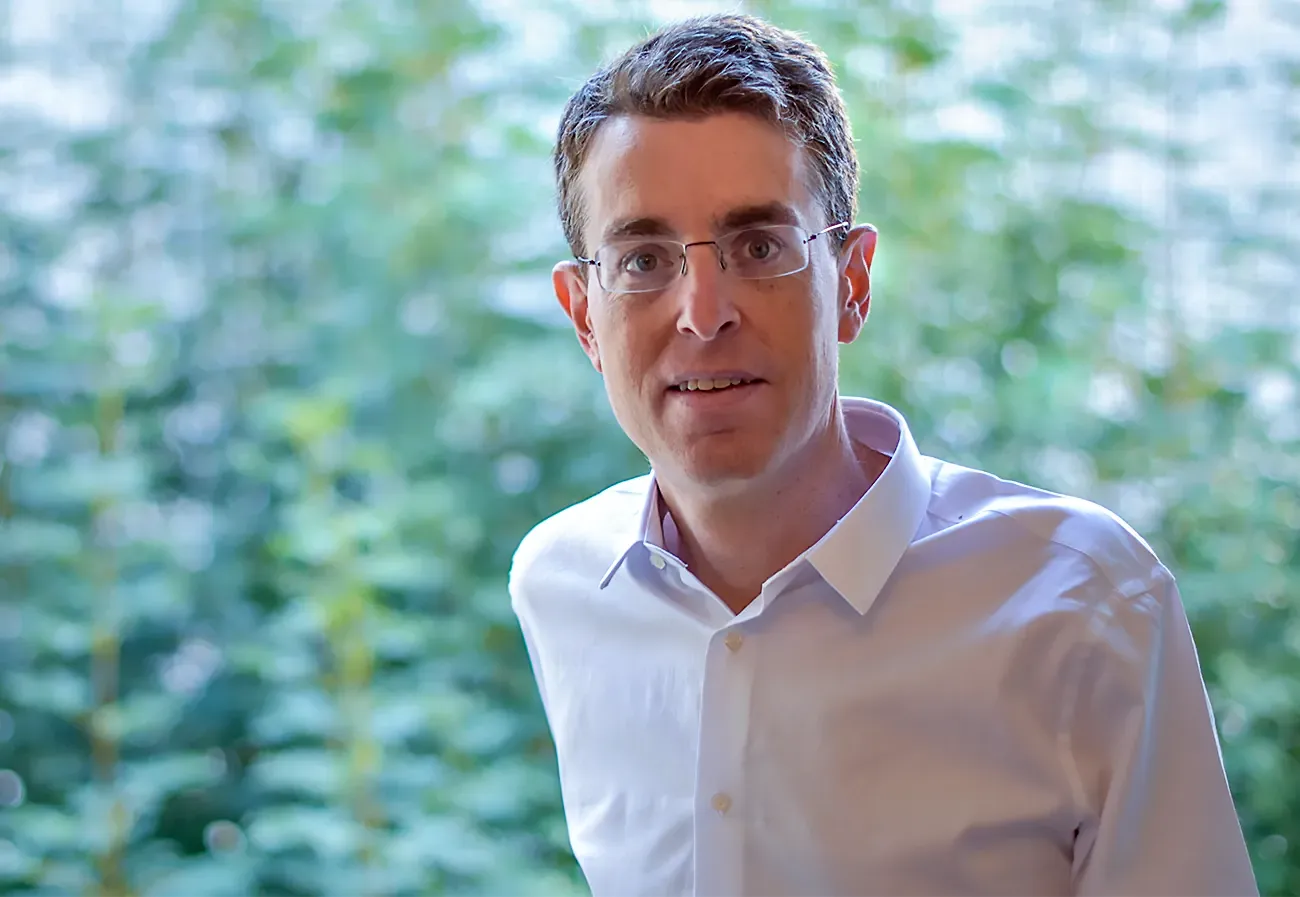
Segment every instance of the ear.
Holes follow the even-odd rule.
[[[852,343],[860,333],[869,313],[871,298],[871,268],[877,244],[877,232],[873,225],[864,224],[855,227],[849,232],[840,254],[840,279],[839,306],[841,310],[839,326],[839,341],[846,344]]]
[[[559,303],[572,323],[581,346],[596,370],[602,372],[598,346],[590,318],[588,298],[588,265],[575,261],[565,261],[555,265],[552,274],[553,286]]]

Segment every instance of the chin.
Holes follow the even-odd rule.
[[[712,487],[724,487],[728,485],[740,485],[758,479],[770,468],[770,454],[750,445],[739,451],[735,450],[723,452],[703,450],[688,451],[675,459],[675,465],[685,478],[698,485]]]

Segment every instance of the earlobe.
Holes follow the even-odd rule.
[[[591,319],[588,299],[587,266],[577,261],[559,262],[553,269],[552,281],[557,300],[572,324],[580,344],[597,372],[602,371],[597,341]]]
[[[857,304],[850,304],[844,307],[840,320],[838,337],[841,343],[848,344],[853,343],[860,334],[865,322],[865,314]]]

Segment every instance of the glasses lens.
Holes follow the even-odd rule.
[[[675,278],[680,265],[681,247],[677,243],[649,240],[611,242],[600,249],[597,255],[599,278],[602,288],[611,292],[642,292],[663,289]]]
[[[745,229],[726,235],[720,242],[729,269],[742,279],[759,279],[783,276],[802,270],[808,263],[808,250],[803,231],[798,227],[786,225],[772,225]]]

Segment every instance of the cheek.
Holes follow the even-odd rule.
[[[634,310],[611,305],[593,320],[593,331],[596,337],[602,370],[610,389],[624,395],[636,392],[653,358],[645,337],[648,332],[647,322],[640,321]]]
[[[792,360],[802,358],[816,363],[822,361],[829,348],[832,353],[837,342],[838,320],[834,313],[833,303],[817,292],[815,284],[803,283],[798,290],[783,291],[760,297],[767,312],[764,328],[775,344],[783,347],[782,355]]]

